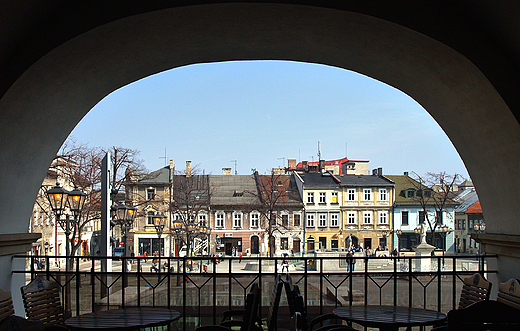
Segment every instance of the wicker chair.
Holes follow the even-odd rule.
[[[46,280],[43,278],[36,278],[29,284],[21,288],[22,296],[27,318],[30,320],[41,320],[46,328],[65,328],[64,321],[65,321],[64,310],[61,304],[59,293],[60,287],[57,282]]]

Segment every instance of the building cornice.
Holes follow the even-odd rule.
[[[492,234],[494,233],[472,233],[471,238],[475,240],[482,245],[482,252],[489,254],[495,254],[503,256],[507,256],[516,258],[520,258],[520,235]]]
[[[0,234],[0,256],[12,255],[21,254],[25,254],[32,249],[32,244],[42,237],[41,233],[15,233],[13,234]]]

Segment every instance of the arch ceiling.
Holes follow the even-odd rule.
[[[492,4],[458,1],[442,4],[435,2],[403,2],[373,1],[368,4],[303,1],[290,3],[229,3],[177,2],[176,6],[159,1],[125,1],[118,7],[100,2],[76,2],[64,5],[57,1],[21,6],[3,4],[5,9],[0,15],[5,33],[0,35],[0,44],[5,46],[0,52],[0,119],[2,126],[0,133],[0,165],[3,175],[0,179],[0,213],[3,217],[0,228],[3,233],[26,232],[35,196],[52,158],[73,128],[96,103],[115,89],[154,73],[193,63],[238,60],[268,59],[302,61],[330,65],[355,71],[382,81],[405,92],[427,109],[447,134],[460,154],[477,188],[488,223],[488,232],[520,235],[516,219],[520,212],[516,197],[519,180],[516,171],[520,165],[519,88],[520,29],[516,23],[519,5],[505,1]]]

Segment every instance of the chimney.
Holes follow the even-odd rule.
[[[186,161],[186,177],[191,177],[191,172],[192,170],[191,165],[191,161]]]
[[[408,178],[409,174],[408,172],[404,172],[404,176],[407,176]]]
[[[319,163],[319,167],[318,172],[323,173],[325,170],[325,160],[321,160],[320,158]]]
[[[308,161],[302,161],[302,166],[305,172],[308,172]]]
[[[380,178],[383,174],[382,171],[382,167],[378,167],[380,168],[377,168],[377,174]]]
[[[231,173],[232,169],[230,168],[222,168],[222,175],[231,175]]]
[[[296,159],[288,159],[288,168],[291,169],[295,169],[296,167]]]
[[[169,169],[170,177],[170,181],[174,180],[173,179],[175,169],[175,165],[173,160],[171,158],[170,160]]]

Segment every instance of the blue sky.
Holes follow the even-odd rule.
[[[71,134],[79,143],[87,143],[91,146],[119,146],[137,149],[149,170],[155,170],[165,165],[164,155],[175,161],[177,169],[183,170],[187,159],[205,173],[220,174],[223,167],[233,167],[237,159],[237,174],[250,174],[253,167],[262,173],[291,159],[317,161],[317,147],[320,140],[322,159],[337,159],[346,156],[355,160],[370,160],[370,169],[382,167],[384,174],[401,174],[406,171],[419,173],[447,171],[468,177],[465,167],[450,141],[430,115],[409,96],[385,84],[354,72],[322,65],[281,61],[240,61],[185,66],[151,76],[116,90],[101,101],[88,113]]]

